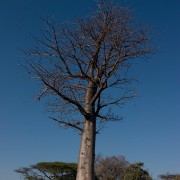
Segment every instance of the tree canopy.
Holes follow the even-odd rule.
[[[24,167],[16,170],[14,171],[23,175],[24,179],[31,180],[51,180],[66,179],[68,180],[75,179],[76,174],[77,170],[77,164],[75,163],[56,162],[55,162],[42,162],[38,163],[29,167]]]
[[[47,102],[46,105],[48,112],[52,112],[52,119],[62,126],[76,129],[82,132],[83,128],[83,117],[87,118],[90,114],[87,112],[86,107],[90,88],[93,94],[88,104],[93,106],[93,111],[90,116],[95,118],[97,124],[109,121],[119,120],[123,119],[113,112],[112,106],[115,105],[122,107],[127,100],[132,99],[135,95],[134,89],[130,86],[134,79],[128,75],[128,70],[137,58],[145,58],[155,50],[151,42],[149,32],[147,28],[142,26],[138,23],[136,23],[131,12],[128,8],[113,4],[112,1],[99,0],[97,3],[98,8],[85,18],[80,18],[68,23],[58,25],[54,20],[42,18],[46,25],[45,29],[39,37],[33,37],[35,41],[34,47],[26,51],[27,59],[25,67],[32,78],[40,82],[40,89],[36,99],[40,100],[46,98]],[[117,88],[121,88],[117,93],[110,93]]]

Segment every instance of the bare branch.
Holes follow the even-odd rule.
[[[52,90],[63,99],[66,101],[67,101],[72,104],[73,104],[78,107],[79,111],[84,115],[86,115],[86,113],[84,109],[78,102],[73,100],[74,99],[71,99],[65,95],[60,92],[52,86],[49,84],[43,79],[40,80],[46,85],[46,86]]]
[[[82,128],[78,126],[80,123],[81,122],[78,122],[75,124],[68,122],[62,121],[52,117],[48,117],[51,119],[55,121],[61,125],[63,125],[67,127],[71,127],[76,129],[82,132],[84,130]]]

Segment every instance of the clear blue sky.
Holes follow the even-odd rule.
[[[25,71],[18,64],[23,61],[22,54],[18,49],[28,49],[34,45],[29,33],[38,35],[44,26],[39,16],[45,16],[54,17],[59,23],[75,17],[84,16],[91,11],[95,4],[93,0],[52,0],[30,0],[26,1],[22,0],[0,0],[0,104],[0,180],[17,180],[21,177],[15,173],[14,169],[34,164],[41,161],[69,161],[76,162],[79,148],[80,138],[74,131],[61,129],[48,118],[48,114],[44,110],[43,104],[35,102],[34,98],[38,89],[34,82],[29,79]],[[145,163],[145,168],[148,168],[151,174],[155,178],[159,174],[169,172],[176,172],[180,173],[180,18],[180,0],[122,0],[133,9],[135,17],[141,22],[150,26],[154,31],[153,35],[159,48],[158,53],[151,57],[148,62],[144,61],[138,62],[132,70],[132,74],[139,78],[140,82],[136,84],[140,96],[132,101],[123,109],[121,109],[122,114],[125,118],[123,122],[107,124],[106,128],[101,133],[97,138],[97,145],[96,152],[106,155],[124,155],[130,162],[141,161]]]

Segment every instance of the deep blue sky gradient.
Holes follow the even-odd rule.
[[[61,129],[48,118],[48,114],[44,110],[44,106],[40,103],[36,103],[34,98],[38,90],[38,86],[33,81],[29,79],[24,69],[19,65],[23,60],[23,53],[18,49],[27,49],[33,47],[33,41],[29,33],[39,35],[44,25],[39,17],[54,17],[60,23],[78,17],[87,15],[95,5],[94,0],[59,0],[30,0],[26,1],[22,0],[0,0],[0,97],[0,179],[5,180],[17,180],[21,177],[13,171],[20,167],[27,166],[42,161],[65,161],[76,162],[78,154],[80,138],[74,131]],[[152,36],[156,45],[159,49],[157,53],[150,57],[148,61],[138,61],[133,67],[131,73],[140,80],[136,85],[139,97],[130,102],[122,109],[116,109],[117,113],[121,113],[125,118],[121,123],[109,123],[97,138],[97,146],[96,151],[105,155],[124,155],[130,162],[141,161],[145,163],[145,168],[148,168],[155,180],[158,174],[169,172],[180,172],[180,86],[180,13],[179,9],[180,5],[180,0],[123,0],[123,4],[127,5],[132,9],[137,20],[146,25],[150,26],[153,30]]]

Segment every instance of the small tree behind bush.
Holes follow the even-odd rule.
[[[121,180],[152,180],[152,179],[149,174],[147,170],[145,170],[142,168],[144,164],[145,163],[139,162],[137,163],[131,164],[128,166],[124,168],[124,172],[121,178]]]

